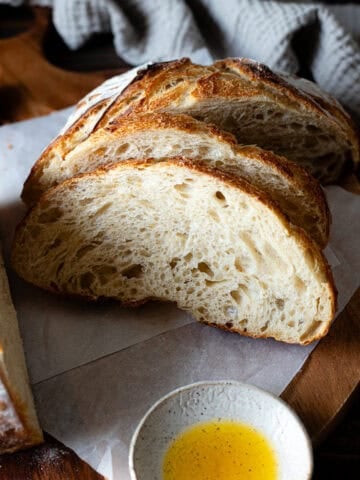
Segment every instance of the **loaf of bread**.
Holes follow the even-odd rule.
[[[21,337],[15,312],[10,295],[6,272],[0,252],[0,454],[26,448],[42,442],[43,436],[37,418],[27,373]]]
[[[211,167],[217,168],[244,178],[265,192],[277,202],[293,223],[303,228],[323,247],[327,244],[329,229],[329,213],[323,192],[317,181],[303,169],[292,162],[256,147],[245,147],[237,145],[236,139],[230,134],[221,131],[214,126],[184,115],[173,115],[162,113],[150,113],[120,117],[107,127],[98,130],[77,146],[63,158],[55,157],[40,179],[45,183],[39,183],[42,192],[59,183],[80,173],[91,171],[102,165],[132,158],[140,159],[150,157],[154,159],[176,156],[185,156],[190,159],[205,162]]]
[[[324,183],[332,183],[339,179],[348,164],[356,165],[359,161],[359,139],[358,134],[349,116],[337,101],[323,92],[312,82],[287,75],[275,73],[265,66],[247,59],[227,59],[208,66],[193,65],[188,59],[151,65],[141,71],[125,90],[121,75],[105,83],[103,89],[99,88],[83,100],[77,113],[68,127],[43,153],[31,173],[25,185],[23,199],[29,204],[37,200],[42,189],[41,185],[47,185],[46,176],[53,161],[64,159],[66,155],[93,132],[107,126],[119,116],[129,112],[138,113],[157,111],[175,114],[187,114],[206,122],[215,124],[222,129],[234,133],[239,143],[258,146],[284,156],[308,168],[311,173]]]
[[[100,168],[65,181],[44,194],[17,229],[12,252],[13,266],[19,275],[33,284],[56,293],[92,299],[103,297],[116,299],[127,305],[137,305],[151,299],[175,302],[182,309],[189,311],[197,320],[228,330],[256,337],[272,337],[280,341],[307,344],[325,335],[334,316],[336,295],[330,270],[317,244],[301,229],[291,224],[269,197],[244,180],[181,158],[159,161],[126,161]]]

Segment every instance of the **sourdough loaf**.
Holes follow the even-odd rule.
[[[317,244],[301,229],[291,224],[268,196],[244,180],[184,159],[174,158],[161,161],[123,161],[67,180],[45,193],[17,229],[12,252],[13,266],[19,275],[33,284],[56,293],[96,299],[100,297],[114,298],[126,305],[137,305],[149,299],[156,299],[176,302],[179,307],[190,312],[199,321],[254,337],[270,337],[287,342],[306,344],[325,335],[334,316],[336,295],[330,270]]]
[[[63,158],[55,158],[44,172],[40,184],[42,192],[59,183],[78,174],[94,170],[101,165],[133,158],[140,159],[150,157],[156,159],[177,156],[185,156],[193,160],[206,162],[210,167],[217,168],[244,178],[257,187],[267,193],[275,200],[293,223],[303,228],[323,247],[327,243],[329,231],[329,213],[323,192],[317,181],[303,169],[292,162],[256,147],[238,146],[236,140],[231,134],[223,132],[214,126],[184,115],[172,115],[164,113],[149,113],[120,117],[108,126],[96,131]]]
[[[232,132],[241,144],[255,144],[265,149],[273,151],[308,168],[312,174],[324,183],[332,183],[339,179],[347,164],[356,165],[359,161],[359,140],[357,132],[349,116],[335,99],[321,91],[313,82],[283,74],[277,74],[265,66],[247,59],[242,58],[219,61],[210,66],[194,65],[187,59],[151,65],[141,71],[125,90],[123,81],[114,79],[112,84],[100,98],[99,93],[95,94],[95,100],[101,98],[98,102],[85,101],[70,125],[43,153],[33,169],[26,183],[23,198],[28,204],[37,200],[40,189],[39,184],[44,183],[42,177],[53,160],[57,158],[63,159],[75,146],[85,140],[93,131],[106,126],[120,115],[130,112],[160,111],[175,114],[187,114],[204,121],[218,125],[221,129]],[[89,94],[86,98],[90,99],[94,96]]]
[[[0,253],[0,453],[11,452],[28,447],[42,442],[43,438],[36,414],[27,373],[21,337],[14,307],[11,300],[5,268]]]

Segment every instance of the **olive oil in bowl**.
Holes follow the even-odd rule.
[[[198,423],[182,432],[170,445],[164,457],[163,468],[163,480],[273,480],[277,480],[277,464],[275,454],[270,444],[263,434],[248,425],[232,421],[212,421],[204,423]]]
[[[254,386],[229,380],[200,382],[177,388],[158,400],[143,417],[132,437],[129,454],[129,468],[131,480],[310,480],[312,472],[312,449],[310,440],[304,427],[294,412],[280,399]]]

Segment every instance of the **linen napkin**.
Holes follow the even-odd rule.
[[[275,69],[298,74],[316,81],[322,88],[335,96],[360,119],[360,44],[355,40],[360,38],[360,5],[328,5],[323,3],[251,0],[92,0],[0,0],[0,4],[7,3],[16,6],[27,4],[53,7],[53,20],[56,28],[68,46],[73,49],[79,48],[94,34],[102,32],[112,32],[115,49],[120,57],[131,65],[137,65],[150,61],[167,60],[187,56],[200,63],[210,63],[213,59],[234,56],[249,57],[266,64]]]

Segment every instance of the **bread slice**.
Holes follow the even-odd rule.
[[[327,244],[329,232],[329,214],[325,197],[321,188],[317,181],[303,169],[292,162],[256,147],[246,147],[237,145],[236,139],[231,134],[223,132],[214,126],[197,120],[189,116],[160,113],[149,113],[120,117],[107,127],[98,130],[77,146],[63,158],[55,158],[42,173],[39,194],[53,186],[80,173],[91,171],[102,165],[132,158],[148,158],[159,159],[180,155],[191,159],[205,161],[208,165],[242,177],[265,192],[277,202],[293,223],[302,227],[323,247]]]
[[[0,252],[0,454],[25,448],[43,442],[43,435],[38,423],[27,373],[21,337],[14,307],[11,300],[7,278],[2,258]]]
[[[175,158],[160,162],[136,161],[121,162],[65,181],[44,194],[17,229],[13,246],[12,261],[16,272],[27,281],[53,292],[96,299],[106,297],[117,299],[126,305],[136,305],[152,299],[176,302],[181,309],[188,310],[199,321],[254,337],[270,337],[287,342],[306,344],[325,335],[334,316],[336,295],[330,270],[318,246],[299,228],[292,225],[269,198],[246,181],[183,159]]]

